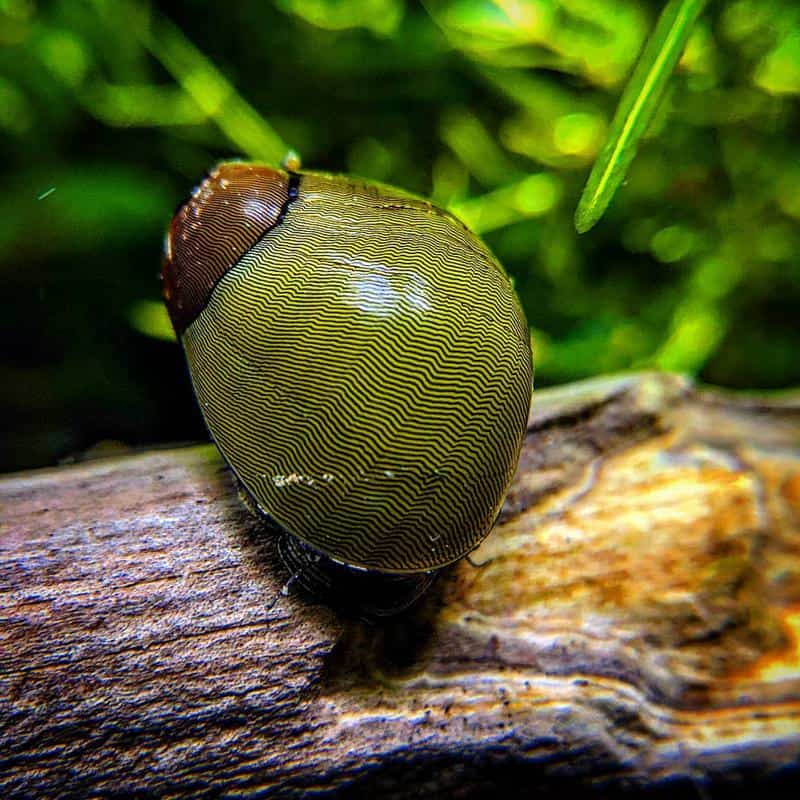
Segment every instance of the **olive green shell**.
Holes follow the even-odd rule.
[[[204,306],[181,334],[197,398],[214,441],[261,511],[297,538],[343,564],[377,571],[408,573],[435,569],[455,561],[477,546],[491,529],[516,466],[529,410],[532,368],[528,326],[507,275],[480,240],[448,213],[395,189],[336,176],[302,173],[290,182],[282,172],[280,190],[291,183],[292,192],[272,224],[215,283]]]

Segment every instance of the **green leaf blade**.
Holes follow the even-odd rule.
[[[608,138],[593,167],[578,204],[575,216],[575,226],[579,234],[588,231],[602,216],[623,179],[636,153],[638,144],[648,127],[663,95],[669,79],[685,47],[694,24],[707,0],[670,0],[663,11],[626,86],[611,125]]]

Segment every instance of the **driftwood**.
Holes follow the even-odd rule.
[[[296,796],[312,790],[350,796],[411,797],[541,796],[554,789],[568,797],[646,787],[669,796],[720,797],[742,785],[790,791],[800,772],[800,396],[744,398],[698,389],[675,375],[634,375],[537,393],[519,471],[496,530],[474,556],[443,573],[423,601],[401,617],[375,625],[344,617],[309,597],[280,591],[288,576],[275,555],[274,540],[241,508],[229,474],[210,445],[141,454],[4,477],[0,484],[0,797],[168,796]]]

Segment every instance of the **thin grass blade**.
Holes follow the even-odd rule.
[[[125,25],[132,36],[136,37],[175,79],[185,93],[209,119],[213,121],[228,140],[243,156],[278,166],[289,150],[289,146],[262,115],[242,97],[235,87],[205,54],[192,44],[182,31],[163,14],[156,11],[151,13],[148,5],[114,0],[94,0],[94,5],[103,16],[113,19],[115,25]]]
[[[623,179],[634,156],[639,142],[653,117],[672,73],[687,42],[695,22],[707,0],[670,0],[664,9],[624,91],[610,128],[608,140],[594,165],[579,202],[575,216],[575,227],[580,234],[588,231],[602,216]]]

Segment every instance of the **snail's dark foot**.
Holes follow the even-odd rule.
[[[323,602],[338,610],[367,619],[390,616],[402,612],[419,599],[435,579],[437,572],[430,572],[402,575],[362,570],[340,564],[285,532],[281,532],[278,541],[278,549],[282,559],[293,577],[292,581]]]
[[[438,571],[401,575],[358,569],[344,565],[331,559],[287,533],[262,511],[246,487],[237,479],[238,497],[249,512],[269,528],[269,534],[277,537],[278,551],[291,576],[284,587],[283,594],[299,586],[320,601],[341,611],[366,619],[392,616],[405,610],[421,597],[435,579]]]

